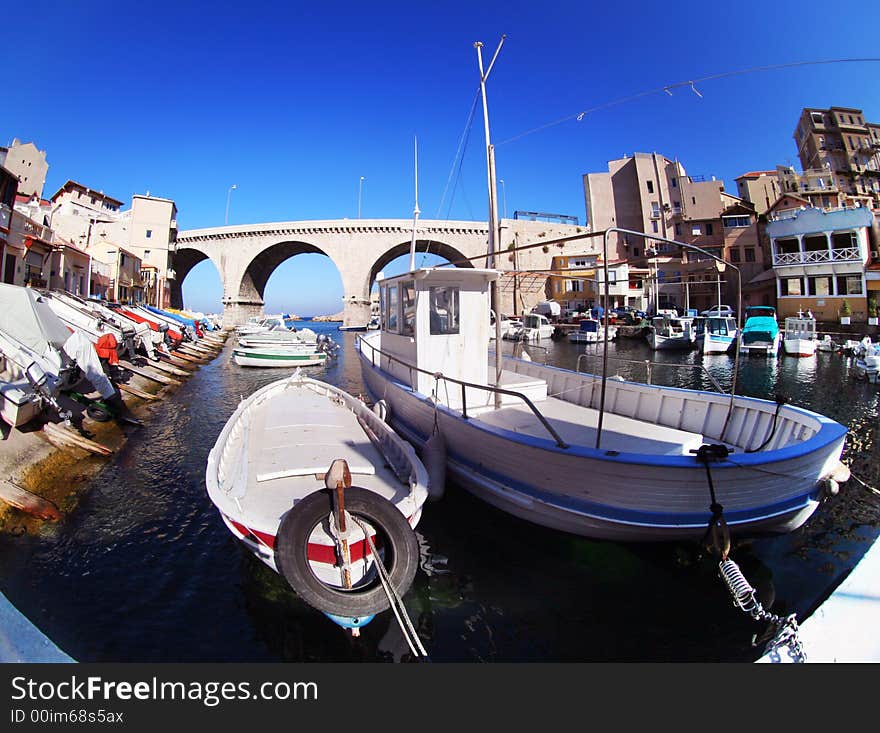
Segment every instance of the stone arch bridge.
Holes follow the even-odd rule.
[[[223,287],[224,327],[231,328],[263,312],[265,287],[273,271],[288,258],[305,253],[319,253],[328,256],[339,272],[343,287],[343,326],[364,325],[370,318],[370,292],[377,275],[394,259],[409,252],[412,238],[412,220],[344,220],[299,221],[219,227],[178,232],[173,261],[176,275],[172,288],[172,305],[183,307],[182,284],[192,267],[209,258],[219,272]],[[486,254],[489,227],[485,222],[420,220],[417,227],[416,250],[442,256],[454,263]],[[500,269],[513,269],[513,259],[507,248],[588,232],[586,227],[533,221],[503,219],[500,225],[501,239],[495,265]],[[505,284],[513,278],[502,278],[501,312],[516,312],[544,298],[546,276],[518,277],[519,291],[515,306],[513,288]],[[585,252],[594,247],[590,238],[564,244],[517,253],[518,269],[547,270],[554,255]],[[460,262],[460,266],[485,267],[486,259]]]

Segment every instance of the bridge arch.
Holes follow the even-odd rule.
[[[192,269],[202,262],[211,259],[209,255],[202,250],[192,247],[181,247],[174,254],[174,265],[175,277],[170,281],[170,293],[171,307],[178,309],[184,309],[183,283]],[[212,260],[218,273],[222,272],[218,264]]]
[[[458,248],[436,240],[417,240],[415,244],[416,253],[428,253],[442,257],[457,266],[464,267],[470,267],[474,266]],[[398,244],[388,249],[377,258],[370,269],[363,295],[368,298],[378,275],[386,266],[399,257],[409,254],[411,247],[411,240]],[[418,267],[418,257],[415,263]]]
[[[326,256],[341,275],[342,269],[332,256],[319,246],[307,242],[289,240],[274,243],[260,251],[250,260],[243,273],[237,288],[237,297],[245,301],[258,301],[262,304],[265,294],[266,285],[273,272],[284,262],[291,258],[301,254],[318,254]]]

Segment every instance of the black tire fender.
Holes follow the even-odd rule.
[[[316,577],[312,570],[307,556],[309,536],[314,528],[328,517],[333,508],[333,499],[330,490],[319,490],[299,501],[283,517],[276,536],[275,552],[276,566],[293,590],[308,604],[322,612],[347,617],[358,617],[378,613],[389,608],[390,603],[375,570],[368,584],[348,590],[329,586]],[[375,493],[359,487],[345,488],[345,507],[347,512],[368,523],[375,529],[384,551],[384,565],[392,585],[401,597],[408,591],[414,579],[419,564],[419,549],[415,533],[402,513],[389,501]]]
[[[98,422],[105,422],[110,421],[113,417],[112,413],[107,408],[95,403],[91,403],[86,406],[86,412],[89,417]]]

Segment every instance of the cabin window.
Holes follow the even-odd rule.
[[[396,333],[398,332],[398,289],[396,285],[387,288],[387,294],[386,331]]]
[[[459,288],[450,286],[429,288],[430,300],[430,335],[459,334]]]
[[[415,315],[416,311],[415,292],[415,286],[413,281],[408,281],[400,284],[400,289],[402,312],[402,323],[401,334],[405,336],[413,336],[415,333]]]

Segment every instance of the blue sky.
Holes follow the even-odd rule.
[[[606,107],[611,102],[675,83],[754,67],[877,56],[876,24],[869,16],[802,1],[735,4],[629,2],[597,9],[584,2],[304,3],[170,3],[159,0],[147,4],[18,3],[5,11],[5,27],[29,29],[5,34],[0,50],[7,81],[0,103],[0,143],[18,137],[48,151],[47,197],[70,178],[129,203],[133,194],[147,192],[176,200],[181,230],[223,225],[230,185],[229,224],[357,217],[360,176],[362,218],[411,218],[413,209],[412,136],[419,137],[421,218],[486,219],[485,148],[479,104],[460,165],[452,169],[479,83],[474,41],[482,41],[487,63],[502,34],[508,36],[488,83],[492,139],[496,145],[500,208],[575,215],[584,222],[583,173],[607,170],[607,161],[639,150],[679,158],[691,175],[717,176],[734,192],[734,178],[745,171],[798,163],[792,135],[801,107],[861,107],[869,121],[880,122],[880,62],[817,64],[730,76],[696,85],[701,98],[685,87]],[[267,285],[266,308],[308,315],[339,311],[343,289],[335,268],[321,255],[300,255],[279,266]],[[183,283],[187,307],[217,311],[222,293],[216,269],[204,262]],[[573,117],[597,106],[579,122]]]

